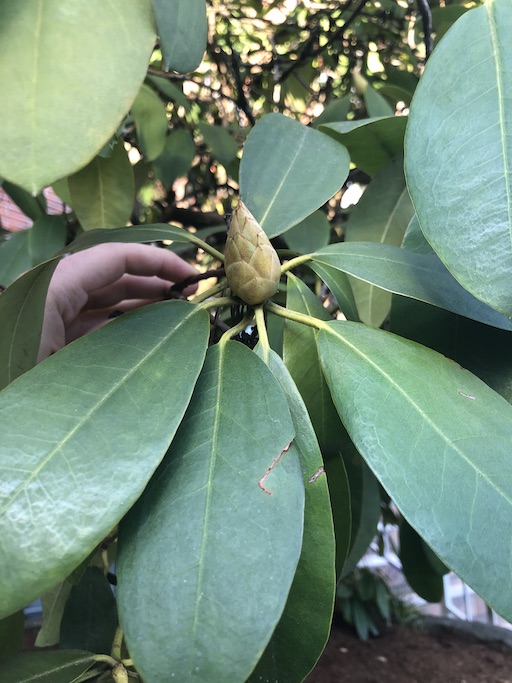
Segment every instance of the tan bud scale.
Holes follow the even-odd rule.
[[[240,201],[232,216],[227,238],[225,250],[225,270],[229,286],[233,292],[249,305],[256,305],[265,301],[277,292],[280,278],[280,262],[276,252],[263,230],[244,204]]]

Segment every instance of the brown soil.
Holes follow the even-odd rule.
[[[307,679],[305,683],[512,683],[512,650],[500,642],[482,642],[466,633],[457,633],[443,629],[436,629],[437,633],[424,631],[417,627],[395,626],[384,631],[381,636],[362,643],[353,632],[344,629],[334,628],[328,645],[317,666]]]

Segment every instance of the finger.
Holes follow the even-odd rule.
[[[153,278],[130,275],[124,275],[116,282],[108,286],[97,290],[89,294],[89,298],[84,310],[103,309],[117,304],[128,299],[149,299],[160,300],[165,298],[171,285],[169,281],[154,277]]]

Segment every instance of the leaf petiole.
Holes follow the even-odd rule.
[[[292,321],[304,324],[319,330],[324,329],[329,330],[327,322],[283,307],[273,302],[270,301],[265,304],[265,310],[276,315]]]

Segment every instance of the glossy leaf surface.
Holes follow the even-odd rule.
[[[0,441],[4,444],[0,456],[0,614],[5,615],[26,604],[66,577],[117,523],[139,496],[165,452],[183,416],[203,361],[208,335],[208,315],[186,302],[173,301],[154,304],[122,317],[69,345],[14,382],[0,394]],[[187,358],[187,363],[175,363],[180,355]],[[17,416],[24,415],[22,426]]]
[[[269,237],[275,237],[298,223],[322,205],[338,191],[347,177],[349,169],[349,157],[345,148],[329,137],[282,115],[273,113],[263,117],[249,134],[244,149],[240,170],[240,186],[241,198]],[[314,174],[309,170],[315,168]]]
[[[284,363],[276,353],[271,351],[268,366],[284,390],[296,433],[295,439],[304,479],[305,493],[304,528],[302,548],[296,572],[284,611],[268,645],[249,680],[255,683],[265,681],[295,682],[303,680],[313,667],[324,648],[330,631],[336,582],[335,567],[335,542],[329,494],[321,453],[306,407]],[[261,356],[261,349],[258,345],[257,351]]]
[[[145,492],[121,525],[118,567],[118,601],[120,620],[131,656],[146,683],[158,683],[166,679],[227,683],[245,681],[257,662],[282,613],[299,558],[302,540],[304,489],[291,417],[281,388],[264,363],[248,348],[233,341],[210,348],[187,413],[165,460]]]
[[[403,151],[404,138],[407,121],[407,117],[390,116],[378,118],[343,122],[338,122],[322,125],[320,130],[340,141],[348,150],[352,162],[359,168],[372,176],[378,173],[392,159]]]
[[[502,329],[512,330],[512,323],[504,316],[474,297],[455,280],[435,255],[426,255],[412,252],[386,244],[366,243],[340,243],[327,246],[311,255],[314,261],[329,265],[380,287],[385,290],[431,304]]]
[[[4,662],[0,660],[0,680],[12,683],[52,683],[71,683],[82,674],[92,667],[94,663],[94,654],[83,651],[62,651],[28,652]]]
[[[131,215],[135,197],[133,170],[121,140],[116,144],[110,157],[96,156],[87,166],[68,178],[68,185],[71,197],[71,203],[81,225],[84,230],[125,226]]]
[[[512,116],[508,98],[512,87],[512,72],[509,65],[512,59],[512,5],[510,0],[490,0],[481,7],[464,14],[440,43],[428,63],[413,100],[406,140],[406,173],[411,194],[422,230],[436,252],[458,281],[473,294],[508,316],[512,316],[512,283],[510,277],[512,266]]]
[[[454,362],[428,349],[385,332],[354,323],[333,322],[318,333],[318,343],[322,365],[337,408],[353,441],[407,520],[435,551],[441,559],[505,618],[512,617],[511,583],[512,485],[510,477],[503,475],[510,470],[510,435],[512,427],[512,406],[477,378]],[[499,525],[489,525],[489,510],[501,520]],[[490,566],[495,580],[488,581]]]
[[[403,168],[403,156],[399,155],[389,162],[384,168],[370,183],[351,213],[347,222],[345,241],[350,242],[373,242],[390,244],[400,246],[406,229],[414,213],[405,183]],[[350,278],[361,321],[374,327],[379,327],[388,316],[391,305],[391,293],[355,278]]]
[[[191,72],[198,67],[201,62],[206,47],[207,27],[206,7],[205,0],[152,0],[163,57],[165,71],[171,69],[183,73]]]
[[[0,175],[33,193],[85,166],[112,136],[131,105],[143,81],[155,37],[149,0],[135,0],[127,4],[120,0],[106,3],[101,0],[69,0],[63,12],[61,0],[48,0],[27,3],[8,0],[0,5],[0,88],[3,104],[0,134]],[[44,130],[37,127],[38,122],[44,122]]]

